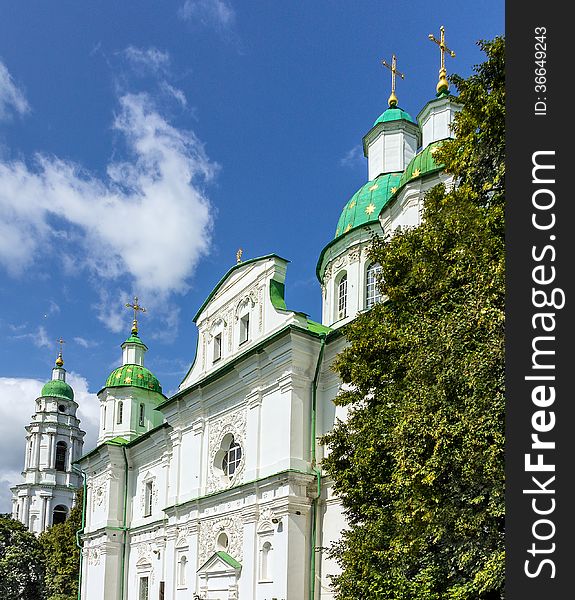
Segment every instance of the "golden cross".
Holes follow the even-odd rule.
[[[433,34],[429,34],[428,38],[439,46],[440,50],[440,62],[439,81],[437,85],[437,94],[448,90],[449,86],[446,76],[445,61],[445,55],[446,51],[452,58],[456,57],[454,52],[446,46],[445,39],[445,30],[444,26],[440,26],[440,40],[437,40]]]
[[[137,335],[138,331],[137,316],[138,311],[142,312],[146,312],[146,309],[140,305],[139,305],[137,296],[134,296],[134,304],[126,303],[126,308],[131,308],[134,312],[134,317],[133,321],[132,330],[131,329],[132,334]]]
[[[243,252],[242,248],[239,248],[237,251],[236,256],[236,261],[238,265],[240,263],[242,258]]]
[[[396,75],[399,75],[402,79],[406,78],[404,74],[397,70],[396,65],[396,56],[394,53],[392,56],[392,61],[391,65],[384,59],[381,61],[382,65],[390,70],[392,75],[391,94],[388,100],[389,107],[392,108],[396,106],[398,102],[397,96],[395,95],[396,79]]]
[[[56,365],[60,367],[63,366],[64,362],[62,356],[63,344],[66,342],[62,338],[61,336],[60,339],[56,341],[60,344],[60,349],[59,354],[56,360]]]

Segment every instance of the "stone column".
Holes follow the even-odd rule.
[[[46,505],[45,518],[44,529],[46,529],[50,526],[51,522],[52,499],[52,497],[47,497],[46,500]]]

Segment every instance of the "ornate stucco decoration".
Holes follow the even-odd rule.
[[[242,409],[230,412],[209,422],[209,471],[207,484],[208,492],[216,491],[230,487],[241,481],[245,468],[245,444],[246,422],[246,411],[243,407]],[[242,450],[242,458],[232,478],[230,479],[224,475],[221,469],[219,457],[226,439],[230,434],[240,446]]]
[[[230,516],[221,518],[200,521],[199,526],[199,542],[198,567],[205,563],[216,551],[224,549],[218,546],[218,540],[221,540],[222,532],[227,538],[227,548],[224,550],[237,561],[242,563],[243,533],[243,526],[241,521],[238,517]]]

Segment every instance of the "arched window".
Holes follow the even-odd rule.
[[[105,430],[106,428],[106,422],[107,408],[105,404],[103,405],[102,414],[102,430]]]
[[[123,420],[123,402],[119,401],[117,405],[117,424],[121,424]]]
[[[222,460],[222,469],[225,475],[231,479],[232,479],[235,472],[241,461],[242,454],[242,450],[240,444],[235,441],[232,436],[230,445]]]
[[[261,546],[260,565],[260,580],[265,581],[271,581],[271,574],[270,563],[272,547],[271,543],[267,541]]]
[[[368,309],[381,301],[381,294],[378,288],[377,277],[381,270],[381,265],[378,263],[372,263],[368,268],[366,274],[366,308]]]
[[[186,572],[187,558],[185,554],[182,554],[178,562],[178,587],[186,587]]]
[[[145,424],[145,406],[142,402],[139,406],[139,426],[143,427]]]
[[[65,442],[61,441],[56,444],[55,469],[58,471],[66,471],[66,464],[67,446]]]
[[[226,533],[225,532],[221,532],[218,536],[216,542],[216,547],[218,551],[227,551],[229,543],[228,537]]]
[[[337,286],[337,307],[336,320],[341,320],[347,316],[347,276],[345,273],[341,278]]]
[[[68,511],[66,506],[62,505],[58,505],[54,508],[53,513],[52,524],[54,525],[65,522],[67,517]]]

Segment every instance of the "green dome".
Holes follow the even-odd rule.
[[[105,387],[117,387],[130,386],[144,388],[161,394],[162,390],[161,386],[157,378],[145,367],[133,364],[126,364],[114,370],[107,379]]]
[[[338,222],[335,234],[335,238],[346,233],[357,226],[378,221],[378,215],[398,188],[401,177],[401,173],[389,173],[380,175],[360,188],[351,198],[344,207]]]
[[[373,127],[379,123],[390,122],[392,121],[405,120],[414,124],[417,124],[413,119],[407,112],[397,106],[396,108],[389,108],[381,114],[375,121]]]
[[[41,393],[41,397],[55,397],[62,398],[70,400],[74,400],[74,393],[72,388],[65,381],[59,380],[51,380],[46,383],[43,387]]]
[[[142,341],[137,334],[132,333],[129,338],[127,338],[124,343],[123,341],[122,347],[124,344],[136,344],[141,346],[147,350],[147,347]]]
[[[442,169],[443,165],[435,162],[433,155],[436,150],[446,140],[440,140],[430,144],[423,150],[413,157],[402,176],[398,187],[400,187],[412,180],[418,178],[435,171]]]

